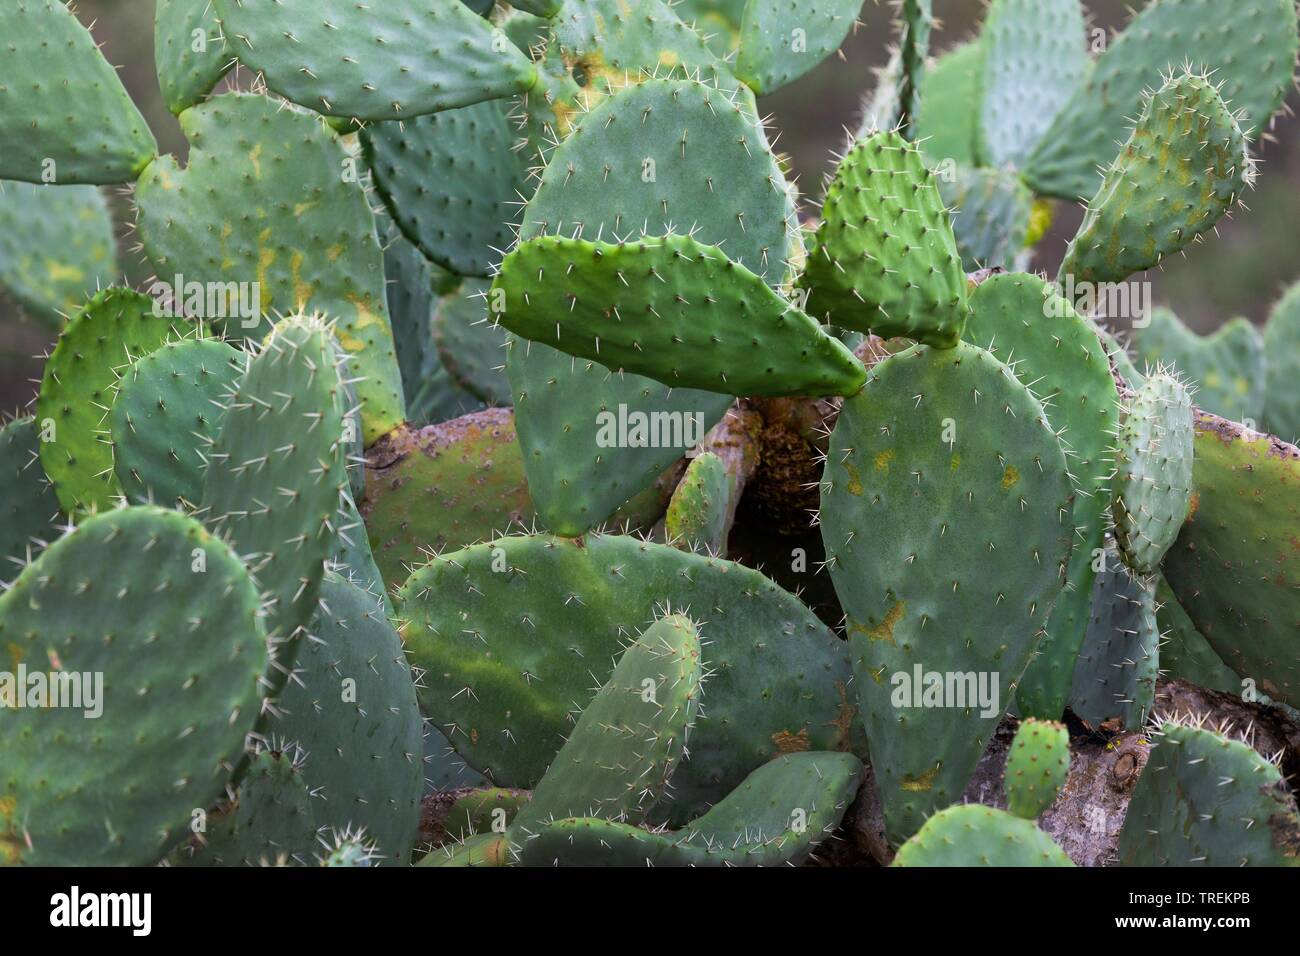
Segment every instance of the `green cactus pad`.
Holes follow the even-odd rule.
[[[1243,683],[1239,675],[1229,668],[1195,627],[1177,600],[1165,579],[1161,577],[1158,581],[1156,614],[1162,640],[1160,647],[1160,664],[1162,673],[1174,678],[1181,678],[1202,687],[1242,696]]]
[[[1086,22],[1079,0],[993,0],[986,13],[979,40],[985,58],[979,85],[984,95],[979,120],[980,153],[988,166],[1013,166],[1021,169],[1056,117],[1093,68],[1086,49]]]
[[[712,452],[705,452],[692,460],[673,494],[667,511],[665,529],[668,540],[687,550],[719,555],[725,553],[728,509],[735,507],[732,501],[734,481],[720,458]]]
[[[1240,128],[1249,139],[1259,137],[1291,88],[1298,45],[1296,11],[1292,0],[1247,0],[1226,4],[1213,0],[1153,0],[1132,20],[1122,34],[1111,41],[1086,82],[1075,91],[1026,163],[1026,179],[1037,193],[1078,201],[1093,196],[1102,181],[1100,173],[1115,157],[1116,143],[1124,139],[1147,91],[1159,88],[1170,74],[1187,64],[1212,74],[1224,103],[1246,114]]]
[[[853,394],[865,382],[865,368],[842,343],[823,332],[817,323],[716,247],[705,245],[687,236],[645,237],[626,243],[593,242],[549,235],[524,242],[507,256],[490,294],[501,298],[500,323],[516,334],[610,368],[645,375],[671,386],[734,394],[776,396]]]
[[[0,583],[7,583],[18,575],[30,552],[39,551],[55,534],[54,527],[61,513],[59,502],[40,464],[40,431],[34,419],[22,418],[7,423],[0,430],[0,525]]]
[[[204,455],[218,431],[225,404],[243,373],[247,356],[221,341],[190,339],[165,344],[155,351],[138,359],[120,378],[109,421],[114,450],[114,474],[129,502],[172,505],[181,501],[197,503],[202,497]]]
[[[462,548],[532,522],[534,510],[524,475],[522,456],[515,434],[513,416],[509,409],[491,409],[421,429],[399,428],[371,449],[367,471],[367,496],[360,504],[373,556],[387,582],[402,583],[414,568],[426,563],[434,553]]]
[[[431,328],[431,314],[436,295],[434,287],[440,270],[430,264],[419,250],[402,236],[391,220],[383,232],[385,237],[384,264],[387,287],[386,300],[408,415],[413,415],[416,398],[438,365]]]
[[[1075,865],[1059,846],[1032,822],[992,807],[969,804],[946,808],[932,816],[919,831],[900,848],[892,865],[902,867],[1069,867]]]
[[[243,775],[234,799],[209,816],[208,828],[201,841],[194,840],[177,851],[174,862],[190,866],[306,866],[321,849],[316,817],[321,801],[312,791],[303,773],[303,754],[295,745],[279,750],[262,749],[252,757]]]
[[[794,81],[814,68],[838,50],[854,24],[862,5],[861,0],[747,0],[739,30],[739,45],[735,69],[736,75],[758,94],[766,95]]]
[[[842,161],[824,199],[822,222],[801,285],[810,291],[808,310],[844,328],[874,332],[882,337],[905,336],[947,349],[959,339],[967,310],[967,284],[949,218],[933,174],[926,167],[919,149],[892,132],[883,132],[858,141]]]
[[[1272,309],[1264,334],[1264,350],[1267,366],[1267,383],[1264,416],[1264,428],[1289,442],[1300,440],[1300,282],[1291,287]]]
[[[980,84],[983,73],[983,51],[978,42],[966,42],[938,57],[926,72],[921,89],[920,103],[916,116],[916,140],[931,165],[937,166],[949,161],[958,166],[973,167],[978,165],[975,151],[977,126],[980,113]],[[893,119],[886,123],[877,121],[874,128],[862,128],[858,136],[893,127]]]
[[[1126,403],[1118,436],[1113,509],[1116,544],[1126,564],[1138,574],[1156,574],[1161,560],[1180,532],[1190,503],[1193,462],[1192,403],[1186,388],[1169,374],[1157,373],[1148,376],[1135,396]]]
[[[323,798],[315,813],[317,825],[341,829],[363,827],[384,861],[405,866],[415,843],[423,791],[422,726],[411,671],[403,652],[402,642],[389,623],[381,599],[332,574],[326,576],[320,588],[321,607],[312,625],[312,637],[304,642],[297,656],[294,680],[288,684],[277,702],[281,716],[271,724],[272,733],[299,744],[306,753],[304,774],[314,794]]]
[[[1266,381],[1264,346],[1259,332],[1246,319],[1233,319],[1208,336],[1200,336],[1185,327],[1169,309],[1157,308],[1151,312],[1149,325],[1136,330],[1133,343],[1137,358],[1149,368],[1171,366],[1195,391],[1192,397],[1198,408],[1237,421],[1258,421],[1264,409]]]
[[[520,861],[523,866],[635,866],[698,867],[800,865],[833,833],[857,790],[863,770],[860,760],[848,753],[802,752],[780,756],[755,770],[733,791],[702,816],[677,832],[650,832],[622,824],[593,818],[561,820],[542,828],[537,838],[525,844]]]
[[[519,197],[525,195],[532,150],[516,148],[522,135],[512,114],[518,107],[517,101],[502,99],[403,121],[370,125],[362,134],[368,164],[374,173],[375,185],[387,208],[405,234],[435,263],[459,275],[487,276],[514,239],[511,224],[517,220]]]
[[[444,824],[447,834],[456,841],[462,842],[476,835],[491,833],[505,833],[511,821],[531,797],[527,791],[498,788],[487,788],[473,791],[457,799],[448,813]]]
[[[111,410],[117,394],[117,382],[134,361],[193,328],[188,322],[155,314],[155,300],[125,288],[111,288],[97,295],[67,324],[45,367],[34,415],[41,427],[53,422],[53,439],[41,445],[41,462],[65,511],[71,514],[109,507],[121,490],[114,473],[114,452],[109,434]]]
[[[116,249],[111,216],[103,194],[94,186],[40,186],[23,183],[0,183],[0,285],[35,317],[57,327],[99,289],[112,283],[116,272]]]
[[[417,865],[434,867],[469,868],[505,867],[509,859],[509,849],[504,834],[486,833],[471,837],[461,843],[447,845],[436,849],[427,854]]]
[[[670,6],[657,0],[639,0],[634,8],[619,0],[566,0],[560,13],[553,21],[553,36],[548,42],[547,57],[556,56],[570,74],[582,80],[586,104],[612,90],[648,76],[658,76],[675,69],[734,91],[739,85],[727,66],[712,53],[702,37],[683,22]]]
[[[324,115],[372,120],[403,119],[507,96],[529,89],[536,80],[536,68],[494,26],[459,3],[446,0],[389,0],[382,4],[361,4],[348,0],[318,0],[308,5],[284,3],[279,0],[212,0],[232,51],[246,66],[262,74],[270,90]]]
[[[1017,701],[1021,714],[1054,720],[1064,712],[1076,656],[1086,633],[1094,575],[1094,551],[1102,546],[1110,498],[1111,450],[1118,421],[1119,398],[1107,356],[1091,322],[1079,316],[1070,304],[1043,280],[1023,273],[991,276],[973,292],[965,338],[986,349],[1011,367],[1020,381],[1040,395],[1050,422],[1058,432],[1076,488],[1073,504],[1074,547],[1067,573],[1067,584],[1047,621],[1046,632],[1018,687]]]
[[[1254,866],[1300,866],[1300,821],[1296,801],[1278,768],[1245,743],[1197,725],[1190,726],[1171,721],[1164,723],[1133,794],[1119,839],[1118,852],[1120,866],[1200,866],[1223,867]]]
[[[750,114],[723,92],[697,82],[649,79],[601,101],[553,152],[536,194],[522,214],[521,241],[550,233],[598,241],[691,228],[697,241],[714,245],[776,288],[786,279],[788,260],[799,246],[793,196],[777,161],[766,148],[766,135]],[[717,421],[731,402],[728,397],[684,389],[671,389],[640,375],[614,375],[599,364],[580,361],[538,343],[516,342],[507,359],[525,465],[542,520],[556,534],[577,535],[600,523],[624,502],[647,487]],[[603,441],[602,420],[628,421],[651,417],[682,426],[664,439]]]
[[[384,578],[374,559],[368,539],[367,530],[358,510],[353,494],[348,493],[341,504],[334,551],[331,556],[329,569],[359,588],[382,598],[387,612],[392,615],[391,601]]]
[[[1145,104],[1137,126],[1107,172],[1061,265],[1061,281],[1070,274],[1077,284],[1119,283],[1135,273],[1156,267],[1168,256],[1178,252],[1209,230],[1237,203],[1253,174],[1242,131],[1209,78],[1186,73],[1168,81]]]
[[[159,159],[144,172],[138,185],[139,229],[146,253],[162,281],[179,274],[188,282],[259,284],[261,314],[255,322],[215,315],[229,336],[262,337],[276,318],[300,310],[319,310],[338,322],[338,341],[352,357],[351,374],[362,403],[363,434],[367,445],[405,419],[400,377],[386,305],[384,264],[373,214],[347,154],[320,119],[259,95],[223,95],[181,114],[181,124],[191,144],[189,166],[182,171],[171,156]]]
[[[1023,672],[1063,584],[1072,542],[1072,488],[1064,455],[1038,400],[991,354],[964,341],[951,350],[914,346],[875,365],[864,391],[845,401],[832,436],[822,491],[821,526],[831,578],[846,614],[858,689],[889,838],[897,845],[917,831],[928,814],[959,799]],[[953,693],[933,707],[935,674]],[[953,675],[970,677],[958,686]]]
[[[132,181],[155,155],[158,147],[148,126],[122,85],[113,67],[105,61],[89,31],[80,23],[70,7],[60,0],[9,0],[0,11],[0,35],[6,39],[0,54],[0,141],[6,144],[0,160],[0,178],[36,183],[83,184],[116,184]]]
[[[1300,449],[1202,412],[1195,419],[1193,498],[1186,525],[1164,560],[1165,577],[1190,619],[1228,666],[1245,678],[1253,679],[1263,692],[1294,707],[1300,706],[1300,553],[1291,544],[1300,515],[1294,488],[1300,480]]]
[[[489,280],[468,279],[463,285],[440,298],[435,307],[432,322],[434,338],[441,363],[457,386],[484,403],[508,407],[512,402],[509,380],[506,374],[506,345],[509,335],[488,310]]]
[[[623,653],[613,672],[582,713],[527,804],[516,815],[507,834],[514,855],[550,821],[583,815],[639,825],[666,791],[676,766],[686,755],[699,706],[706,671],[701,656],[700,633],[695,623],[683,615],[671,614],[648,626]]]
[[[1069,734],[1065,726],[1060,723],[1029,718],[1022,721],[1008,752],[1004,773],[1004,788],[1011,814],[1027,820],[1034,820],[1054,803],[1069,774],[1070,764]]]
[[[952,225],[963,269],[972,272],[988,267],[1011,268],[1017,256],[1025,247],[1033,209],[1033,196],[1017,175],[1008,170],[957,167],[951,180],[940,174],[937,181],[943,201],[953,209]]]
[[[758,572],[727,562],[631,538],[590,534],[576,541],[544,536],[505,538],[439,557],[412,575],[399,593],[399,611],[408,622],[404,632],[412,662],[424,671],[419,698],[435,726],[449,729],[452,743],[470,764],[489,773],[497,785],[529,788],[538,781],[571,728],[570,713],[589,697],[591,685],[606,680],[619,647],[654,617],[659,604],[701,616],[710,667],[707,714],[691,739],[691,757],[674,775],[671,817],[682,822],[721,797],[759,765],[782,751],[848,749],[856,710],[846,697],[851,676],[846,647],[799,602]],[[564,634],[560,640],[537,640],[549,630]]]
[[[177,114],[199,103],[217,84],[234,64],[233,48],[227,46],[211,0],[156,0],[154,47],[159,84],[168,109]]]
[[[1133,577],[1114,552],[1106,552],[1104,567],[1097,575],[1093,593],[1092,614],[1085,639],[1076,659],[1069,704],[1074,713],[1095,727],[1116,720],[1125,729],[1136,732],[1142,729],[1154,703],[1156,681],[1159,671],[1159,628],[1155,611],[1154,583]]]
[[[283,321],[249,364],[222,417],[220,433],[208,453],[200,511],[210,529],[227,537],[246,561],[267,602],[267,633],[277,653],[268,679],[273,690],[284,684],[300,635],[315,611],[325,561],[333,552],[340,498],[348,486],[344,457],[344,387],[338,373],[339,358],[329,328],[317,319],[292,317]]]
[[[158,508],[130,508],[93,517],[45,551],[0,598],[0,646],[7,648],[5,670],[16,676],[20,665],[28,670],[28,687],[8,687],[4,721],[0,721],[0,862],[36,865],[150,865],[187,831],[192,811],[212,804],[220,794],[259,712],[258,682],[267,664],[257,593],[237,555],[188,517]],[[33,675],[103,675],[97,705],[83,697],[79,707],[13,707],[16,692],[27,693]],[[142,581],[138,570],[146,559],[151,573]],[[97,719],[85,716],[101,705]]]

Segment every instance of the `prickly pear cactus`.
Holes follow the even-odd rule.
[[[1300,690],[1300,448],[1300,298],[1282,294],[1261,334],[1242,318],[1195,336],[1163,306],[1124,317],[1109,299],[1234,217],[1235,244],[1253,224],[1245,193],[1279,171],[1300,32],[1293,0],[1150,0],[1112,37],[1080,0],[991,0],[960,42],[930,0],[865,6],[860,0],[162,0],[95,21],[62,0],[1,0],[0,22],[0,304],[37,321],[0,337],[2,368],[49,343],[40,370],[0,385],[26,407],[0,423],[0,865],[439,867],[1146,864],[1293,865],[1299,831],[1290,783]],[[796,177],[821,127],[851,130],[823,184]],[[157,82],[108,59],[138,23],[133,48],[152,49]],[[862,88],[860,116],[827,117],[826,82]],[[1058,242],[1056,200],[1087,202],[1074,239]],[[766,104],[805,112],[808,132],[783,137]],[[1204,729],[1244,715],[1260,733],[1244,743]],[[873,78],[857,54],[873,38],[892,43]],[[1147,720],[1182,703],[1205,718]]]
[[[1119,862],[1129,866],[1300,866],[1300,818],[1294,798],[1277,767],[1226,728],[1216,731],[1197,722],[1171,717],[1161,723],[1150,760],[1137,785],[1119,841]]]
[[[1070,759],[1068,730],[1060,723],[1027,718],[1020,726],[1008,753],[1004,776],[1004,787],[1010,812],[1016,816],[1030,820],[1036,819],[1055,801],[1068,776]]]

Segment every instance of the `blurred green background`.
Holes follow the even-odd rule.
[[[1256,145],[1261,174],[1255,190],[1246,196],[1246,206],[1218,227],[1218,234],[1150,274],[1155,302],[1171,306],[1190,327],[1205,332],[1240,314],[1261,325],[1284,285],[1300,276],[1294,257],[1294,221],[1300,213],[1300,155],[1295,118],[1288,113],[1277,120],[1267,141]],[[831,152],[842,149],[859,118],[861,101],[874,85],[874,69],[884,64],[892,37],[892,4],[866,0],[859,27],[842,48],[842,57],[833,57],[799,82],[760,102],[779,134],[777,148],[789,154],[802,192],[814,200],[820,197],[823,178],[832,168]],[[77,13],[89,26],[152,126],[163,150],[183,155],[186,147],[178,125],[163,106],[153,67],[153,0],[78,0]],[[34,396],[43,353],[52,345],[54,334],[45,326],[25,319],[14,305],[0,297],[0,411],[24,407]],[[932,48],[936,54],[975,34],[984,8],[982,0],[933,0],[940,23]],[[1083,213],[1076,207],[1058,203],[1053,229],[1038,247],[1034,267],[1053,275]],[[125,199],[117,198],[123,263],[129,282],[140,283],[150,276],[126,224],[129,213]],[[1124,0],[1083,0],[1095,26],[1120,29],[1129,17]]]

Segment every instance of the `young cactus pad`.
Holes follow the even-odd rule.
[[[1163,557],[1176,538],[1186,518],[1190,502],[1193,465],[1192,401],[1185,386],[1171,376],[1157,373],[1148,377],[1132,400],[1126,404],[1118,439],[1113,508],[1116,543],[1128,567],[1143,575],[1155,574]]]
[[[1059,723],[1028,718],[1022,722],[1008,752],[1004,775],[1004,787],[1010,812],[1016,816],[1029,820],[1035,819],[1051,806],[1056,799],[1068,776],[1070,764],[1069,734],[1065,726]]]
[[[875,332],[882,337],[907,336],[941,348],[950,348],[960,337],[967,313],[967,283],[946,208],[932,172],[927,169],[921,151],[894,132],[876,134],[858,141],[843,159],[827,191],[814,249],[801,282],[810,292],[808,310],[844,328]]]
[[[704,389],[726,394],[767,395],[850,395],[865,382],[865,369],[845,346],[824,332],[817,323],[716,247],[706,246],[688,236],[644,237],[628,243],[591,242],[552,235],[523,243],[506,258],[489,297],[500,302],[499,321],[512,332],[582,358],[595,360],[614,371],[625,369],[675,387]]]

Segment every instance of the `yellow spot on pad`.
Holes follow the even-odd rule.
[[[849,493],[855,496],[860,496],[864,493],[860,475],[857,468],[850,463],[846,463],[845,466],[848,477],[848,484],[847,489]]]
[[[891,462],[895,457],[895,453],[893,449],[887,449],[875,455],[874,464],[876,471],[887,471]]]
[[[1009,464],[1005,468],[1001,483],[1001,487],[1005,490],[1009,490],[1017,484],[1020,477],[1017,469],[1013,466]]]
[[[862,624],[852,623],[850,627],[850,633],[862,633],[869,639],[873,641],[887,641],[892,644],[896,643],[894,637],[894,628],[906,611],[906,603],[898,600],[891,608],[881,623],[875,627],[869,628]]]
[[[934,780],[939,770],[939,763],[921,775],[905,775],[901,782],[901,790],[915,792],[926,792],[932,789]]]

